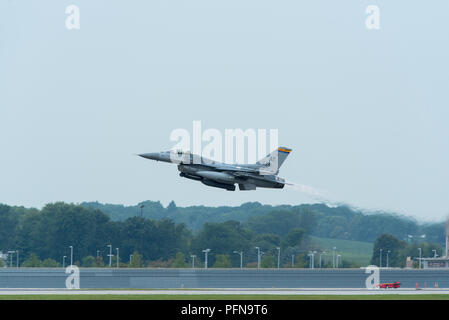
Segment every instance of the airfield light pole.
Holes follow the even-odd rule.
[[[259,247],[255,247],[255,250],[256,248],[258,252],[257,255],[257,268],[260,269],[260,249]]]
[[[261,265],[261,260],[263,256],[264,254],[265,256],[265,252],[261,251],[260,252],[260,257],[259,261],[260,261],[259,265]]]
[[[277,247],[278,253],[278,258],[277,269],[280,269],[280,247]]]
[[[119,248],[116,248],[117,254],[117,268],[119,268]]]
[[[312,269],[314,269],[314,256],[316,252],[317,251],[310,251],[309,255],[308,255],[310,258],[309,267]]]
[[[10,267],[12,267],[12,255],[16,252],[14,251],[8,251],[8,255],[10,256]]]
[[[323,252],[320,253],[319,258],[319,264],[320,270],[322,267],[322,263],[321,265],[322,259],[323,258],[321,258],[323,254],[327,253],[323,251]]]
[[[389,266],[389,253],[392,251],[388,250],[387,253],[386,258],[387,256],[386,268],[390,267]]]
[[[208,258],[208,253],[209,253],[211,249],[204,249],[206,250],[201,251],[205,253],[205,269],[207,269],[208,263],[207,256]]]
[[[437,256],[436,250],[432,250],[434,253],[434,258],[437,258],[438,254]]]
[[[232,252],[240,255],[240,269],[242,269],[242,263],[243,251],[237,252],[239,251],[234,251]]]
[[[339,266],[339,257],[341,257],[341,255],[337,255],[337,260],[336,258],[337,264],[337,269]]]
[[[63,268],[65,268],[65,260],[66,256],[63,256]]]
[[[73,246],[69,246],[71,250],[71,257],[70,255],[71,259],[70,262],[71,260],[71,265],[73,265]]]
[[[110,244],[106,246],[110,248],[110,252],[108,256],[109,256],[109,267],[111,267],[112,263],[112,245]]]
[[[16,255],[17,263],[17,268],[19,268],[19,252],[17,249],[16,251],[17,257]]]
[[[418,248],[419,252],[419,269],[421,269],[421,263],[422,249],[420,248]]]
[[[335,253],[336,247],[333,247],[333,268],[335,268]]]
[[[379,264],[380,266],[378,267],[382,268],[382,253],[383,249],[379,249],[380,251],[380,260]]]
[[[294,268],[294,255],[290,256],[292,257],[291,264],[292,264],[292,268]]]
[[[192,259],[192,267],[194,270],[195,266],[195,259],[196,255],[192,255],[190,256]]]

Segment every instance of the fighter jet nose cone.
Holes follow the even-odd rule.
[[[147,159],[157,160],[159,155],[157,154],[159,153],[142,153],[144,154],[139,154],[139,156]]]

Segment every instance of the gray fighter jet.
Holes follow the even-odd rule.
[[[254,190],[258,187],[265,188],[283,188],[285,184],[289,184],[285,180],[277,176],[279,169],[291,151],[291,149],[284,147],[280,147],[254,164],[227,164],[219,162],[187,152],[177,151],[168,151],[156,153],[150,153],[138,154],[143,158],[177,164],[180,172],[180,176],[185,178],[199,181],[208,186],[220,188],[230,191],[235,191],[235,184],[239,184],[239,190]]]

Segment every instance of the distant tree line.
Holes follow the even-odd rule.
[[[259,217],[253,217],[246,223],[232,220],[206,223],[196,232],[191,231],[184,223],[176,223],[166,218],[156,220],[138,216],[133,216],[121,221],[114,221],[100,210],[79,205],[60,203],[47,204],[42,210],[20,208],[0,205],[0,248],[5,252],[9,250],[19,250],[21,267],[55,267],[70,263],[71,253],[69,246],[73,246],[73,262],[81,266],[90,267],[117,266],[116,248],[119,248],[119,265],[133,267],[151,266],[156,267],[190,267],[191,256],[195,254],[197,266],[204,263],[204,249],[211,249],[208,261],[210,267],[236,267],[240,265],[240,256],[233,251],[244,252],[244,266],[255,267],[257,256],[255,247],[259,247],[262,253],[261,267],[274,267],[277,248],[282,250],[282,264],[290,263],[290,254],[296,255],[294,260],[295,266],[302,266],[305,262],[304,254],[307,246],[308,236],[315,226],[314,212],[307,209],[299,209],[272,211]],[[111,250],[113,256],[109,257]]]
[[[208,259],[209,267],[240,267],[239,252],[243,252],[243,267],[257,267],[257,246],[261,253],[261,267],[276,267],[278,250],[280,250],[280,266],[308,267],[310,261],[308,254],[311,247],[310,234],[332,238],[376,240],[372,263],[376,262],[377,243],[386,239],[382,234],[389,233],[395,240],[378,244],[391,252],[391,266],[405,264],[404,256],[415,250],[413,245],[402,240],[421,234],[427,230],[438,232],[444,237],[444,230],[439,230],[441,224],[419,225],[410,219],[394,215],[381,213],[364,215],[347,207],[332,208],[322,205],[280,206],[273,207],[254,203],[248,203],[238,207],[195,207],[179,208],[172,202],[166,209],[154,202],[145,202],[134,208],[135,212],[124,219],[111,219],[115,214],[102,212],[114,208],[123,215],[130,207],[112,205],[88,204],[77,205],[59,202],[46,205],[42,210],[0,205],[0,251],[19,250],[21,266],[54,267],[70,263],[70,246],[74,247],[73,262],[80,266],[91,267],[117,266],[116,248],[119,248],[119,265],[131,267],[190,267],[194,255],[196,267],[204,265],[204,249],[211,249]],[[206,221],[207,210],[214,212],[216,221]],[[193,221],[195,209],[198,213],[195,229],[185,221]],[[346,267],[357,267],[350,261],[343,260],[341,266]],[[424,254],[428,248],[439,245],[421,244]],[[140,216],[141,205],[148,211]],[[322,267],[332,267],[328,260]],[[111,258],[108,244],[112,250]]]
[[[413,267],[417,267],[419,263],[420,251],[421,251],[421,258],[432,257],[436,254],[440,256],[444,255],[443,249],[441,245],[429,242],[411,243],[401,240],[390,234],[382,234],[375,241],[373,249],[373,254],[371,260],[371,264],[383,267],[400,267],[402,268],[406,266],[407,257],[410,257],[413,263]]]

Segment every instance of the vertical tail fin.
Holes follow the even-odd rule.
[[[257,164],[261,165],[261,167],[266,167],[266,171],[276,174],[279,172],[279,169],[282,165],[285,160],[292,150],[288,148],[284,147],[279,147],[274,151],[270,153],[270,154],[258,161],[257,160]]]

